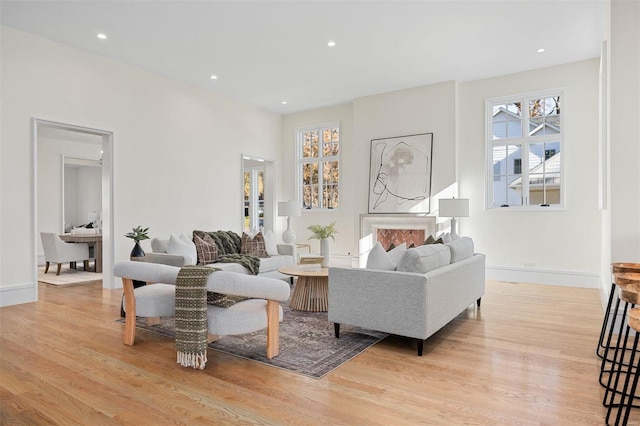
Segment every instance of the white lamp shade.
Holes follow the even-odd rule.
[[[469,217],[469,199],[457,198],[453,198],[449,199],[439,199],[439,216],[444,217]]]
[[[290,217],[293,216],[301,216],[301,210],[300,203],[296,201],[286,201],[284,202],[278,202],[278,216]]]

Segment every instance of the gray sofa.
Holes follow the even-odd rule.
[[[485,255],[473,252],[473,243],[468,237],[445,244],[437,244],[406,249],[393,265],[393,270],[383,270],[367,268],[329,268],[328,320],[334,322],[336,338],[340,335],[340,323],[417,339],[418,343],[418,355],[422,356],[424,340],[438,331],[475,302],[479,309],[481,298],[485,292]]]
[[[284,279],[289,279],[289,276],[279,273],[277,269],[283,267],[291,266],[295,265],[296,251],[295,245],[281,244],[277,244],[277,255],[273,255],[260,259],[260,265],[258,275],[269,278]],[[166,253],[167,241],[169,241],[155,238],[151,240],[152,252],[146,253],[144,257],[135,258],[135,260],[146,262],[158,263],[167,265],[180,267],[194,263],[188,255]],[[214,267],[221,270],[243,274],[249,274],[248,269],[238,263],[229,263],[216,262],[206,266]]]

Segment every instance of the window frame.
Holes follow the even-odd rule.
[[[558,88],[492,98],[486,98],[485,103],[485,150],[486,154],[485,205],[485,210],[532,210],[543,211],[564,210],[566,197],[566,169],[565,162],[566,154],[565,133],[566,97],[564,88]],[[531,147],[536,144],[555,142],[559,143],[560,161],[560,190],[559,203],[555,204],[530,204],[531,196],[529,182],[529,177],[530,168],[523,166],[529,164],[529,155]],[[504,146],[515,145],[520,146],[521,156],[521,177],[523,189],[522,204],[504,206],[494,205],[494,172],[493,153],[494,147]],[[560,132],[556,134],[530,135],[524,130],[529,128],[529,101],[551,97],[560,97],[561,112],[559,116],[560,120]],[[493,140],[493,107],[502,104],[518,103],[522,104],[522,133],[520,137],[497,139]]]
[[[341,157],[343,145],[342,140],[342,130],[339,122],[330,122],[311,126],[296,128],[295,141],[295,156],[296,180],[295,189],[303,212],[308,211],[318,212],[327,211],[334,212],[340,210],[342,187],[341,162]],[[339,133],[338,144],[338,155],[327,157],[321,156],[322,150],[318,149],[319,155],[317,159],[307,158],[303,158],[303,146],[304,140],[303,133],[311,131],[318,131],[319,135],[319,143],[322,144],[322,131],[329,128],[337,128]],[[338,165],[339,178],[338,185],[338,207],[327,207],[323,205],[323,183],[324,179],[322,171],[323,164],[329,162],[337,161]],[[303,192],[303,165],[310,163],[318,163],[318,182],[319,192],[318,196],[321,207],[315,207],[305,208],[303,204],[304,199]]]

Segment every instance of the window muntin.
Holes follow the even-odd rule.
[[[516,96],[500,99],[487,99],[487,136],[489,171],[487,186],[488,208],[513,207],[548,207],[552,205],[561,206],[563,202],[562,189],[562,129],[561,100],[563,96],[560,90],[539,94]],[[527,108],[523,114],[522,105]]]
[[[302,199],[302,208],[307,209],[334,209],[339,207],[339,179],[340,129],[338,124],[331,124],[298,130],[297,135],[298,157],[298,165],[297,169],[298,177],[297,181],[301,187],[299,191]]]

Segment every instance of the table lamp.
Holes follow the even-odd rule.
[[[451,217],[451,235],[452,239],[458,238],[456,227],[456,218],[463,217],[469,217],[469,199],[457,198],[453,198],[449,199],[439,199],[439,217]]]
[[[287,229],[283,233],[282,237],[283,241],[287,244],[294,244],[296,237],[295,232],[291,228],[291,216],[301,216],[301,210],[300,203],[296,201],[285,201],[283,202],[278,202],[278,216],[283,217],[287,217]]]

